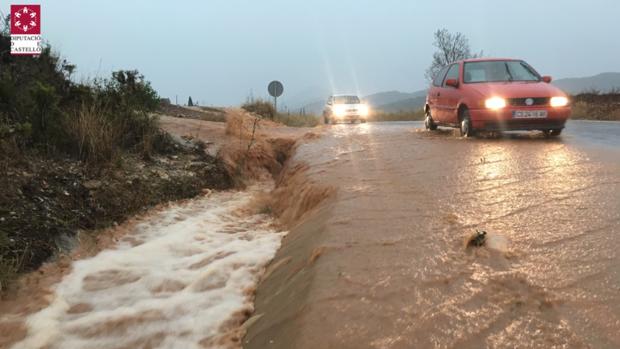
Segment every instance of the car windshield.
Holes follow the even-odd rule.
[[[334,103],[337,104],[358,104],[360,103],[360,99],[356,96],[335,96],[334,99]]]
[[[464,74],[463,78],[465,83],[496,82],[525,81],[540,81],[540,76],[526,63],[522,61],[483,61],[479,62],[466,62],[464,66]]]

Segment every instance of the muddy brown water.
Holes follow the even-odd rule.
[[[377,123],[330,126],[320,140],[299,146],[294,161],[307,163],[310,180],[339,188],[334,199],[291,230],[272,264],[277,266],[258,288],[255,317],[244,340],[245,348],[541,348],[564,347],[620,348],[620,124],[614,123],[572,122],[559,139],[546,139],[535,133],[512,134],[502,138],[463,139],[446,130],[434,133],[423,132],[421,123]],[[489,232],[486,247],[466,248],[466,240],[477,228]]]

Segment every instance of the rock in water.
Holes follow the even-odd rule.
[[[486,231],[479,231],[477,230],[475,234],[471,237],[468,243],[468,247],[472,246],[475,247],[480,247],[484,245],[486,241],[486,237],[487,233]]]

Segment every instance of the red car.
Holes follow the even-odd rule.
[[[541,76],[525,61],[513,59],[466,59],[446,66],[437,74],[429,90],[425,106],[425,128],[434,131],[438,126],[459,127],[463,137],[471,137],[477,130],[496,131],[525,130],[541,130],[547,136],[559,136],[571,112],[568,97],[561,90],[550,84],[551,76]]]

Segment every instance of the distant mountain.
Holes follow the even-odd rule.
[[[364,99],[371,107],[374,110],[388,113],[406,111],[415,111],[424,106],[427,90],[421,90],[410,93],[405,93],[397,91],[382,92],[367,96]]]
[[[553,82],[553,84],[569,94],[576,94],[596,90],[602,92],[608,92],[615,88],[620,90],[620,73],[612,72],[607,73],[602,73],[594,76],[578,78],[573,78],[559,79]]]
[[[285,94],[278,102],[281,106],[286,107],[291,111],[298,112],[303,108],[309,113],[317,114],[316,110],[317,108],[316,104],[320,102],[319,112],[322,111],[324,102],[332,91],[324,86],[311,86],[304,89],[302,89],[291,95]]]
[[[425,95],[427,91],[417,91],[412,93],[408,93],[397,91],[393,91],[381,92],[373,94],[363,97],[363,100],[370,105],[374,107],[391,104],[408,99],[420,96],[421,95]]]
[[[323,110],[326,102],[325,102],[327,98],[326,96],[325,99],[317,100],[314,102],[307,104],[301,108],[293,109],[293,111],[298,112],[299,112],[303,110],[306,114],[321,115],[322,115]]]
[[[389,91],[376,93],[362,97],[362,99],[365,103],[369,104],[372,110],[387,112],[412,111],[419,109],[424,105],[426,94],[426,90],[422,90],[408,93],[397,91]],[[305,104],[304,106],[294,110],[304,109],[306,113],[318,115],[322,113],[325,103],[326,95],[325,99],[319,99],[313,102]]]
[[[391,103],[381,105],[373,107],[373,110],[380,111],[387,113],[408,112],[417,111],[423,108],[426,100],[426,95],[422,96],[414,97],[412,98],[408,98]]]

